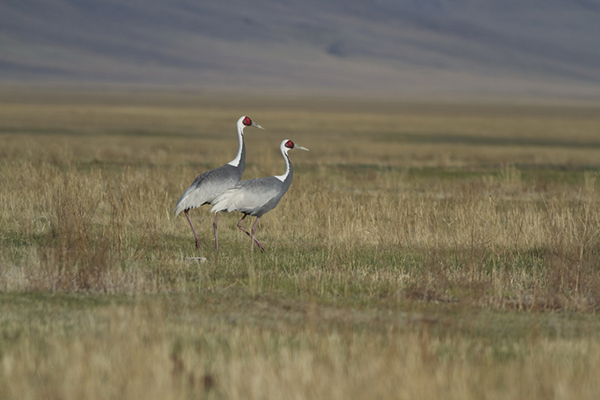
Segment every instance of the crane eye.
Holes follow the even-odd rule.
[[[293,149],[294,147],[294,143],[290,140],[289,140],[285,143],[285,147],[290,148],[288,149]]]
[[[245,117],[243,120],[243,124],[246,126],[248,126],[252,125],[252,121],[249,117]]]

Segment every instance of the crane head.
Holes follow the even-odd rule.
[[[240,118],[241,122],[244,126],[252,126],[256,127],[260,129],[264,129],[262,126],[252,121],[249,117],[245,116],[244,116]]]
[[[302,146],[300,146],[296,144],[290,140],[285,140],[283,143],[285,148],[288,150],[294,149],[294,148],[303,150],[308,151],[309,151],[309,149]]]

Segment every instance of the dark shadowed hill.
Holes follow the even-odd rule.
[[[401,96],[442,94],[522,96],[600,97],[600,0],[320,0],[223,0],[212,2],[193,0],[83,0],[5,0],[0,3],[0,82],[108,83],[153,84],[202,89],[231,90],[236,88],[274,92],[294,90],[319,91],[359,91],[393,94]]]

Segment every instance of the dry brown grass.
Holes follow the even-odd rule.
[[[600,214],[597,182],[600,117],[593,106],[579,105],[419,104],[282,99],[209,100],[193,96],[95,96],[67,93],[56,101],[8,98],[0,105],[0,289],[4,313],[0,320],[0,390],[10,398],[282,398],[282,393],[297,398],[596,398],[600,391],[593,373],[600,363],[600,349],[593,329],[562,316],[539,316],[538,311],[578,312],[592,317],[600,307]],[[177,198],[200,172],[230,160],[235,150],[234,120],[246,113],[268,130],[247,132],[247,178],[278,174],[284,169],[277,145],[285,137],[311,149],[311,153],[291,154],[296,170],[292,188],[276,209],[261,219],[258,234],[267,247],[267,254],[250,254],[248,239],[235,228],[238,215],[222,215],[220,254],[213,252],[208,209],[192,212],[204,247],[196,253],[187,222],[170,214]],[[53,297],[36,293],[56,293],[56,311],[67,319],[54,327],[37,308]],[[549,321],[541,329],[532,321],[516,323],[522,333],[511,335],[502,327],[519,319],[521,310]],[[472,313],[490,313],[489,320],[464,328]],[[208,256],[203,264],[185,262],[185,256]],[[157,293],[174,293],[176,300],[156,300]],[[565,334],[572,322],[584,333]],[[121,304],[123,293],[139,299]],[[31,331],[16,328],[30,323]]]
[[[243,109],[239,102],[208,104],[201,98],[183,99],[178,103],[159,105],[141,97],[124,104],[106,105],[102,101],[30,104],[6,103],[0,110],[3,123],[2,173],[1,222],[4,240],[2,290],[61,290],[126,291],[185,290],[189,266],[180,261],[193,253],[185,220],[172,218],[170,211],[176,199],[198,173],[232,158],[235,147],[234,123],[237,115],[248,114],[268,128],[266,132],[248,132],[248,178],[280,173],[283,167],[276,144],[286,136],[313,149],[311,153],[291,155],[298,171],[292,189],[279,207],[262,220],[259,233],[273,250],[261,261],[275,266],[282,251],[304,259],[304,267],[295,272],[320,285],[306,288],[312,295],[338,279],[358,284],[362,281],[380,283],[385,294],[394,281],[395,295],[440,300],[462,300],[494,305],[558,309],[595,310],[599,307],[598,255],[597,154],[600,143],[594,135],[600,119],[593,109],[580,106],[409,105],[334,103],[329,106],[295,102],[293,111],[282,102],[256,101]],[[222,221],[225,248],[220,258],[236,269],[243,239],[234,228],[234,215]],[[202,255],[212,256],[206,209],[194,214],[205,245]],[[298,286],[297,276],[275,268],[276,278]],[[157,271],[171,271],[173,276],[156,277]]]
[[[113,398],[176,399],[180,398],[247,399],[305,398],[326,399],[572,399],[595,399],[600,390],[596,372],[600,364],[600,348],[597,341],[598,320],[576,321],[543,315],[526,322],[516,319],[469,310],[449,314],[427,311],[427,319],[417,310],[342,309],[298,302],[271,303],[267,301],[225,297],[225,304],[211,304],[209,296],[172,296],[136,300],[118,299],[112,304],[99,296],[67,296],[3,296],[3,330],[0,384],[4,398],[25,398],[98,399]],[[575,322],[579,331],[572,330]]]

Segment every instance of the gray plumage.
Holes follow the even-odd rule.
[[[179,215],[183,211],[199,207],[206,204],[211,204],[216,197],[224,191],[232,187],[240,181],[245,167],[245,149],[243,149],[241,159],[239,165],[235,166],[227,164],[215,169],[207,171],[198,176],[186,191],[182,195],[179,199],[174,209],[175,216]]]
[[[213,205],[212,212],[216,210],[229,212],[236,211],[256,217],[260,217],[277,206],[280,200],[290,187],[292,179],[292,173],[290,173],[283,182],[275,177],[260,178],[241,181],[233,187],[224,191],[221,195],[216,198]]]
[[[175,217],[183,211],[189,223],[195,238],[196,248],[199,248],[199,240],[191,220],[188,213],[190,209],[196,208],[206,204],[211,204],[217,196],[227,189],[232,187],[241,180],[242,175],[245,168],[245,144],[243,134],[244,127],[253,126],[264,130],[261,126],[255,123],[248,116],[243,116],[237,121],[238,143],[239,141],[238,152],[235,158],[227,164],[218,168],[207,171],[197,177],[187,190],[180,197],[174,209]],[[215,247],[218,251],[218,212],[213,222],[214,235],[215,239]]]
[[[289,188],[292,182],[293,172],[292,164],[288,155],[288,151],[294,148],[309,150],[301,146],[296,145],[290,140],[285,139],[280,145],[280,149],[286,163],[286,172],[282,175],[263,178],[252,179],[241,181],[231,188],[218,195],[213,201],[211,211],[217,213],[221,211],[237,211],[244,214],[236,226],[251,237],[251,249],[255,242],[263,253],[265,248],[254,236],[258,219],[263,215],[277,206],[277,205]],[[249,215],[256,217],[251,233],[244,229],[240,223]]]

